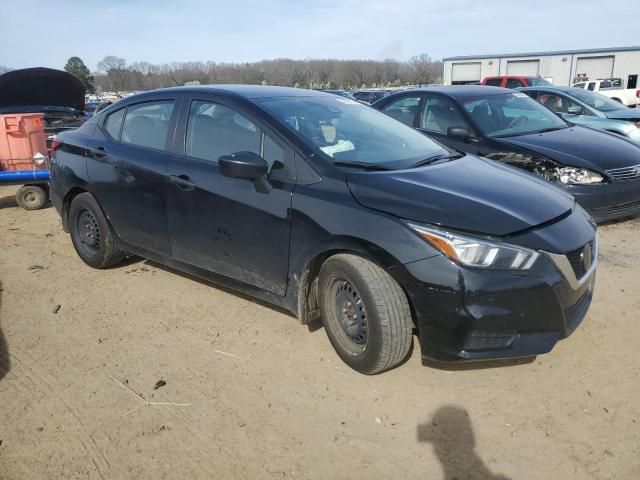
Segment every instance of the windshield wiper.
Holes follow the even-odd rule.
[[[375,164],[362,162],[350,161],[336,161],[332,163],[337,166],[349,167],[353,168],[357,168],[369,171],[386,171],[391,170],[390,168],[380,164]]]
[[[451,160],[460,158],[464,155],[457,153],[452,154],[440,154],[430,157],[429,157],[414,164],[407,168],[414,168],[431,164],[438,161],[445,160]]]
[[[539,130],[533,133],[544,133],[564,129],[569,127],[564,126],[566,127],[551,127]]]
[[[510,133],[498,135],[488,135],[494,138],[505,138],[523,136],[549,132],[569,128],[567,125],[562,127],[550,127],[539,130],[529,131]]]

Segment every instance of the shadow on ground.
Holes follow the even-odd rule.
[[[10,196],[0,197],[0,209],[5,208],[13,208],[18,206],[15,198],[15,194]]]
[[[446,405],[439,408],[434,414],[430,422],[417,427],[417,441],[431,444],[436,455],[442,466],[444,474],[444,480],[512,480],[504,475],[492,473],[475,451],[475,437],[472,424],[467,411],[462,407],[450,405]]]
[[[450,362],[442,362],[434,360],[423,359],[421,363],[425,366],[441,370],[450,371],[462,371],[477,370],[497,368],[513,367],[530,364],[536,360],[537,356],[531,356],[527,357],[522,357],[501,359],[476,361]]]
[[[16,201],[15,195],[9,195],[11,196],[0,197],[0,209],[9,208],[18,208],[18,205]],[[47,201],[41,209],[47,209],[53,206],[51,202]]]
[[[8,349],[6,341],[1,327],[1,323],[2,319],[0,314],[0,381],[3,379],[10,369],[10,362]],[[0,308],[2,304],[2,285],[0,282]]]

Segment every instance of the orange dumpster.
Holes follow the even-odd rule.
[[[42,113],[30,113],[28,114],[10,114],[0,115],[0,170],[9,171],[47,169],[47,151]]]

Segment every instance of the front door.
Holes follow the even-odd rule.
[[[248,114],[218,101],[193,99],[185,112],[185,118],[176,141],[183,145],[181,153],[172,158],[167,173],[167,203],[170,241],[173,258],[279,295],[284,295],[287,283],[290,227],[290,211],[293,187],[292,154],[288,147],[263,125],[250,118]],[[268,193],[259,193],[250,179],[233,178],[222,175],[218,166],[218,159],[223,155],[241,151],[251,151],[263,157],[270,165],[269,179],[273,189]]]
[[[445,97],[437,95],[425,95],[423,102],[423,107],[418,119],[418,129],[424,133],[449,146],[457,150],[472,154],[478,154],[478,142],[475,140],[450,137],[447,134],[448,129],[452,127],[461,127],[466,129],[473,135],[475,132],[464,118],[462,114],[456,105],[452,101]]]

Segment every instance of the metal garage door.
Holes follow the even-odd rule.
[[[471,82],[479,82],[481,79],[481,62],[472,62],[468,63],[452,63],[452,84],[455,84]]]
[[[602,56],[598,57],[577,57],[576,76],[583,74],[585,74],[589,80],[593,80],[606,78],[610,78],[613,72],[614,56]]]
[[[507,75],[520,76],[539,76],[539,60],[528,60],[524,61],[507,61]]]

